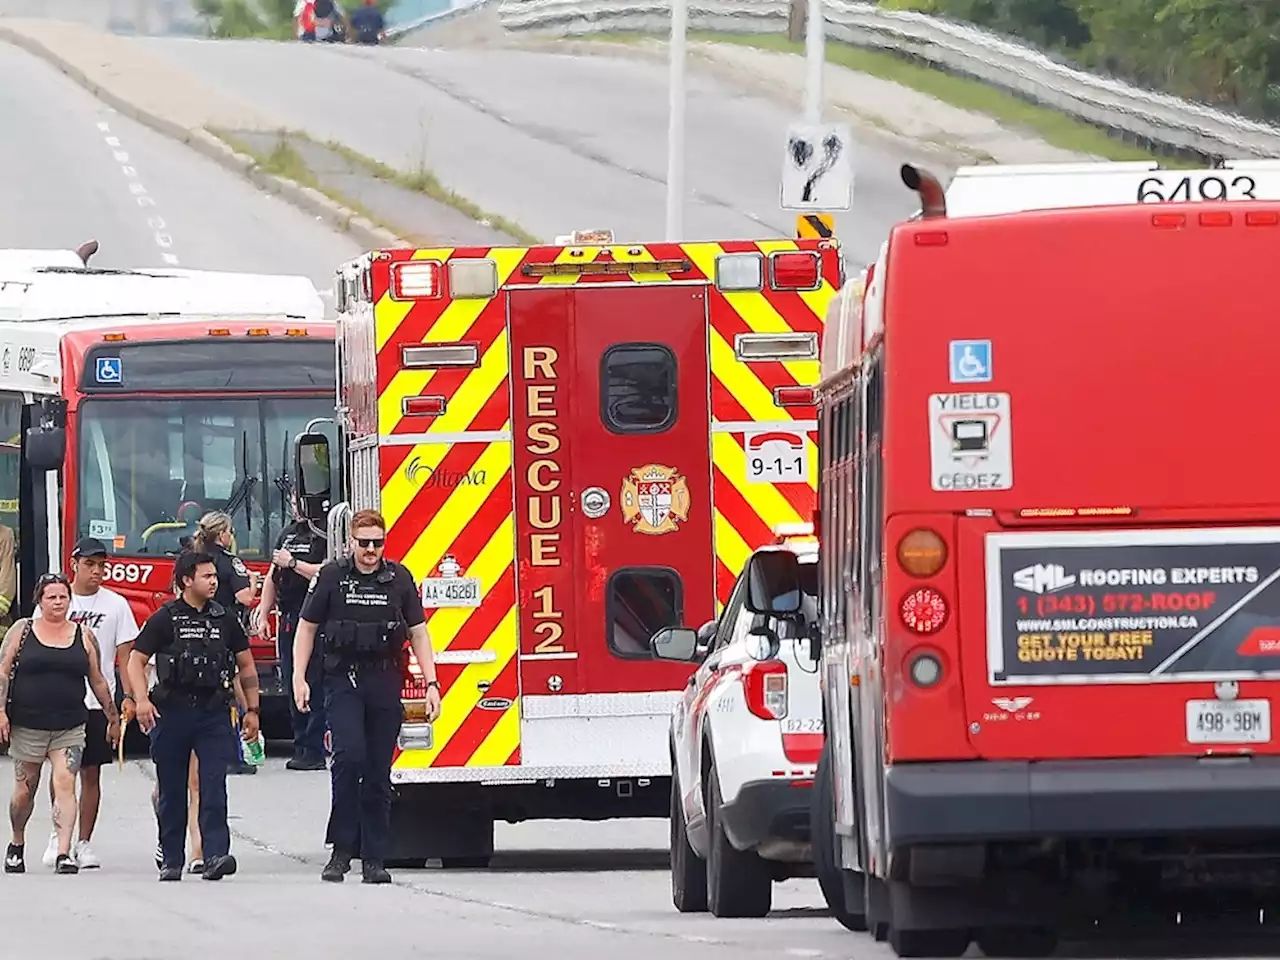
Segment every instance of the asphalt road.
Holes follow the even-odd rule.
[[[577,227],[608,227],[622,240],[660,239],[664,234],[667,109],[667,75],[662,63],[620,57],[552,55],[505,49],[465,50],[335,48],[253,41],[216,42],[171,38],[149,38],[140,41],[193,71],[217,88],[252,102],[285,124],[323,140],[334,140],[403,170],[429,169],[460,194],[548,240]],[[794,215],[779,208],[779,186],[785,130],[792,118],[780,104],[747,94],[690,70],[688,111],[686,239],[794,236]],[[840,236],[853,261],[867,263],[892,225],[918,206],[897,177],[902,153],[866,142],[857,148],[855,210],[839,217]]]
[[[608,956],[615,960],[730,960],[736,958],[891,956],[879,945],[847,933],[815,908],[822,902],[814,880],[797,880],[775,885],[775,914],[762,920],[717,920],[707,915],[679,915],[671,905],[665,858],[665,821],[620,821],[598,824],[537,823],[499,827],[499,854],[491,871],[394,870],[395,886],[371,887],[358,883],[359,865],[341,886],[322,883],[317,876],[328,854],[322,844],[329,790],[327,774],[286,772],[279,760],[270,760],[257,776],[229,778],[233,850],[239,860],[239,873],[214,885],[187,874],[180,884],[157,884],[154,863],[155,827],[149,803],[151,765],[137,761],[105,770],[103,812],[93,841],[104,867],[74,876],[58,876],[39,862],[50,830],[46,783],[27,834],[27,874],[0,876],[0,899],[5,917],[0,943],[37,951],[49,960],[139,960],[225,952],[262,958],[439,956],[453,960],[540,957],[585,960]],[[7,807],[13,776],[7,759],[0,763],[0,797]]]
[[[339,263],[362,252],[358,244],[189,149],[118,114],[38,58],[0,42],[0,114],[4,128],[0,162],[0,247],[73,247],[92,237],[102,245],[94,265],[123,267],[177,265],[190,268],[303,274],[326,290]]]

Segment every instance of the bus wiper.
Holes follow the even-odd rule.
[[[233,491],[231,495],[223,506],[222,511],[230,515],[243,503],[245,507],[247,529],[251,530],[251,512],[248,506],[249,497],[254,486],[259,480],[257,476],[246,475]]]

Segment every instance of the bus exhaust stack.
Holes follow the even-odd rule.
[[[944,188],[935,176],[910,164],[903,164],[900,171],[901,178],[906,186],[919,194],[922,206],[921,213],[922,218],[937,218],[947,216]]]

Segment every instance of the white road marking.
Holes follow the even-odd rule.
[[[111,133],[109,123],[105,121],[98,121],[97,129],[104,134],[104,141],[112,150],[112,158],[120,165],[122,173],[128,182],[128,189],[140,208],[156,208],[156,202],[140,179],[137,169],[130,162],[130,155],[124,148],[119,137]],[[167,230],[167,225],[163,217],[153,214],[145,220],[165,264],[171,266],[179,266],[179,258],[172,252],[173,238]]]

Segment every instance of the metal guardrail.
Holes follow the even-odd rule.
[[[1280,128],[1082,70],[1034,48],[971,25],[911,11],[890,10],[860,0],[825,0],[826,36],[853,46],[895,51],[956,74],[967,76],[1095,124],[1125,138],[1160,150],[1213,158],[1280,157]],[[664,34],[669,30],[670,6],[660,0],[499,0],[499,18],[505,29],[566,37],[621,31]],[[786,32],[789,0],[689,0],[690,29],[737,34]]]
[[[387,34],[388,38],[393,41],[421,29],[446,23],[472,13],[481,8],[497,6],[498,0],[470,0],[452,8],[388,25]]]

